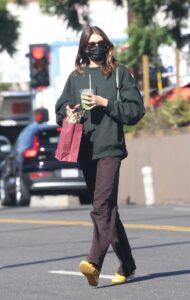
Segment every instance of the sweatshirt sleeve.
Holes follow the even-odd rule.
[[[66,106],[72,103],[70,103],[70,102],[72,98],[71,91],[72,91],[71,86],[71,75],[70,75],[67,80],[61,95],[57,101],[55,107],[56,119],[56,123],[61,126],[62,124],[63,119],[66,115]]]
[[[122,66],[123,67],[119,67],[119,89],[120,99],[116,101],[109,101],[106,110],[109,115],[117,121],[128,125],[134,125],[144,116],[145,112],[145,110],[143,100],[137,87],[136,86],[133,78],[129,72],[126,68]]]

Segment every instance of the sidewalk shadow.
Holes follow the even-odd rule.
[[[190,273],[190,269],[186,270],[175,271],[167,272],[163,272],[150,274],[143,276],[136,277],[136,278],[125,283],[117,284],[115,284],[103,285],[96,288],[99,289],[109,287],[113,287],[122,285],[131,284],[137,282],[145,281],[149,280],[153,280],[159,278],[175,276],[185,275],[189,275]]]

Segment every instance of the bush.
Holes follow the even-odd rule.
[[[190,124],[190,103],[185,101],[182,99],[178,99],[177,101],[171,102],[166,101],[161,109],[163,115],[168,122],[169,125],[179,127],[186,126]]]
[[[142,132],[148,133],[152,134],[159,130],[163,130],[165,131],[172,128],[176,128],[186,126],[190,124],[190,102],[187,102],[182,99],[179,99],[175,101],[171,102],[170,102],[166,99],[160,107],[149,107],[146,109],[146,113],[144,117],[139,123],[134,126],[125,126],[125,131],[126,133],[130,133],[133,135],[137,135]]]

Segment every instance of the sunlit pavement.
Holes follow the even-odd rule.
[[[49,207],[58,207],[62,208],[67,207],[71,207],[78,206],[79,204],[79,198],[74,196],[60,195],[62,196],[46,196],[42,197],[38,196],[33,196],[31,199],[31,207],[44,207],[48,208]]]

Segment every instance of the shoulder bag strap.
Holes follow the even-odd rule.
[[[119,68],[117,65],[116,70],[116,81],[117,95],[117,101],[121,100],[120,99],[119,86]]]

